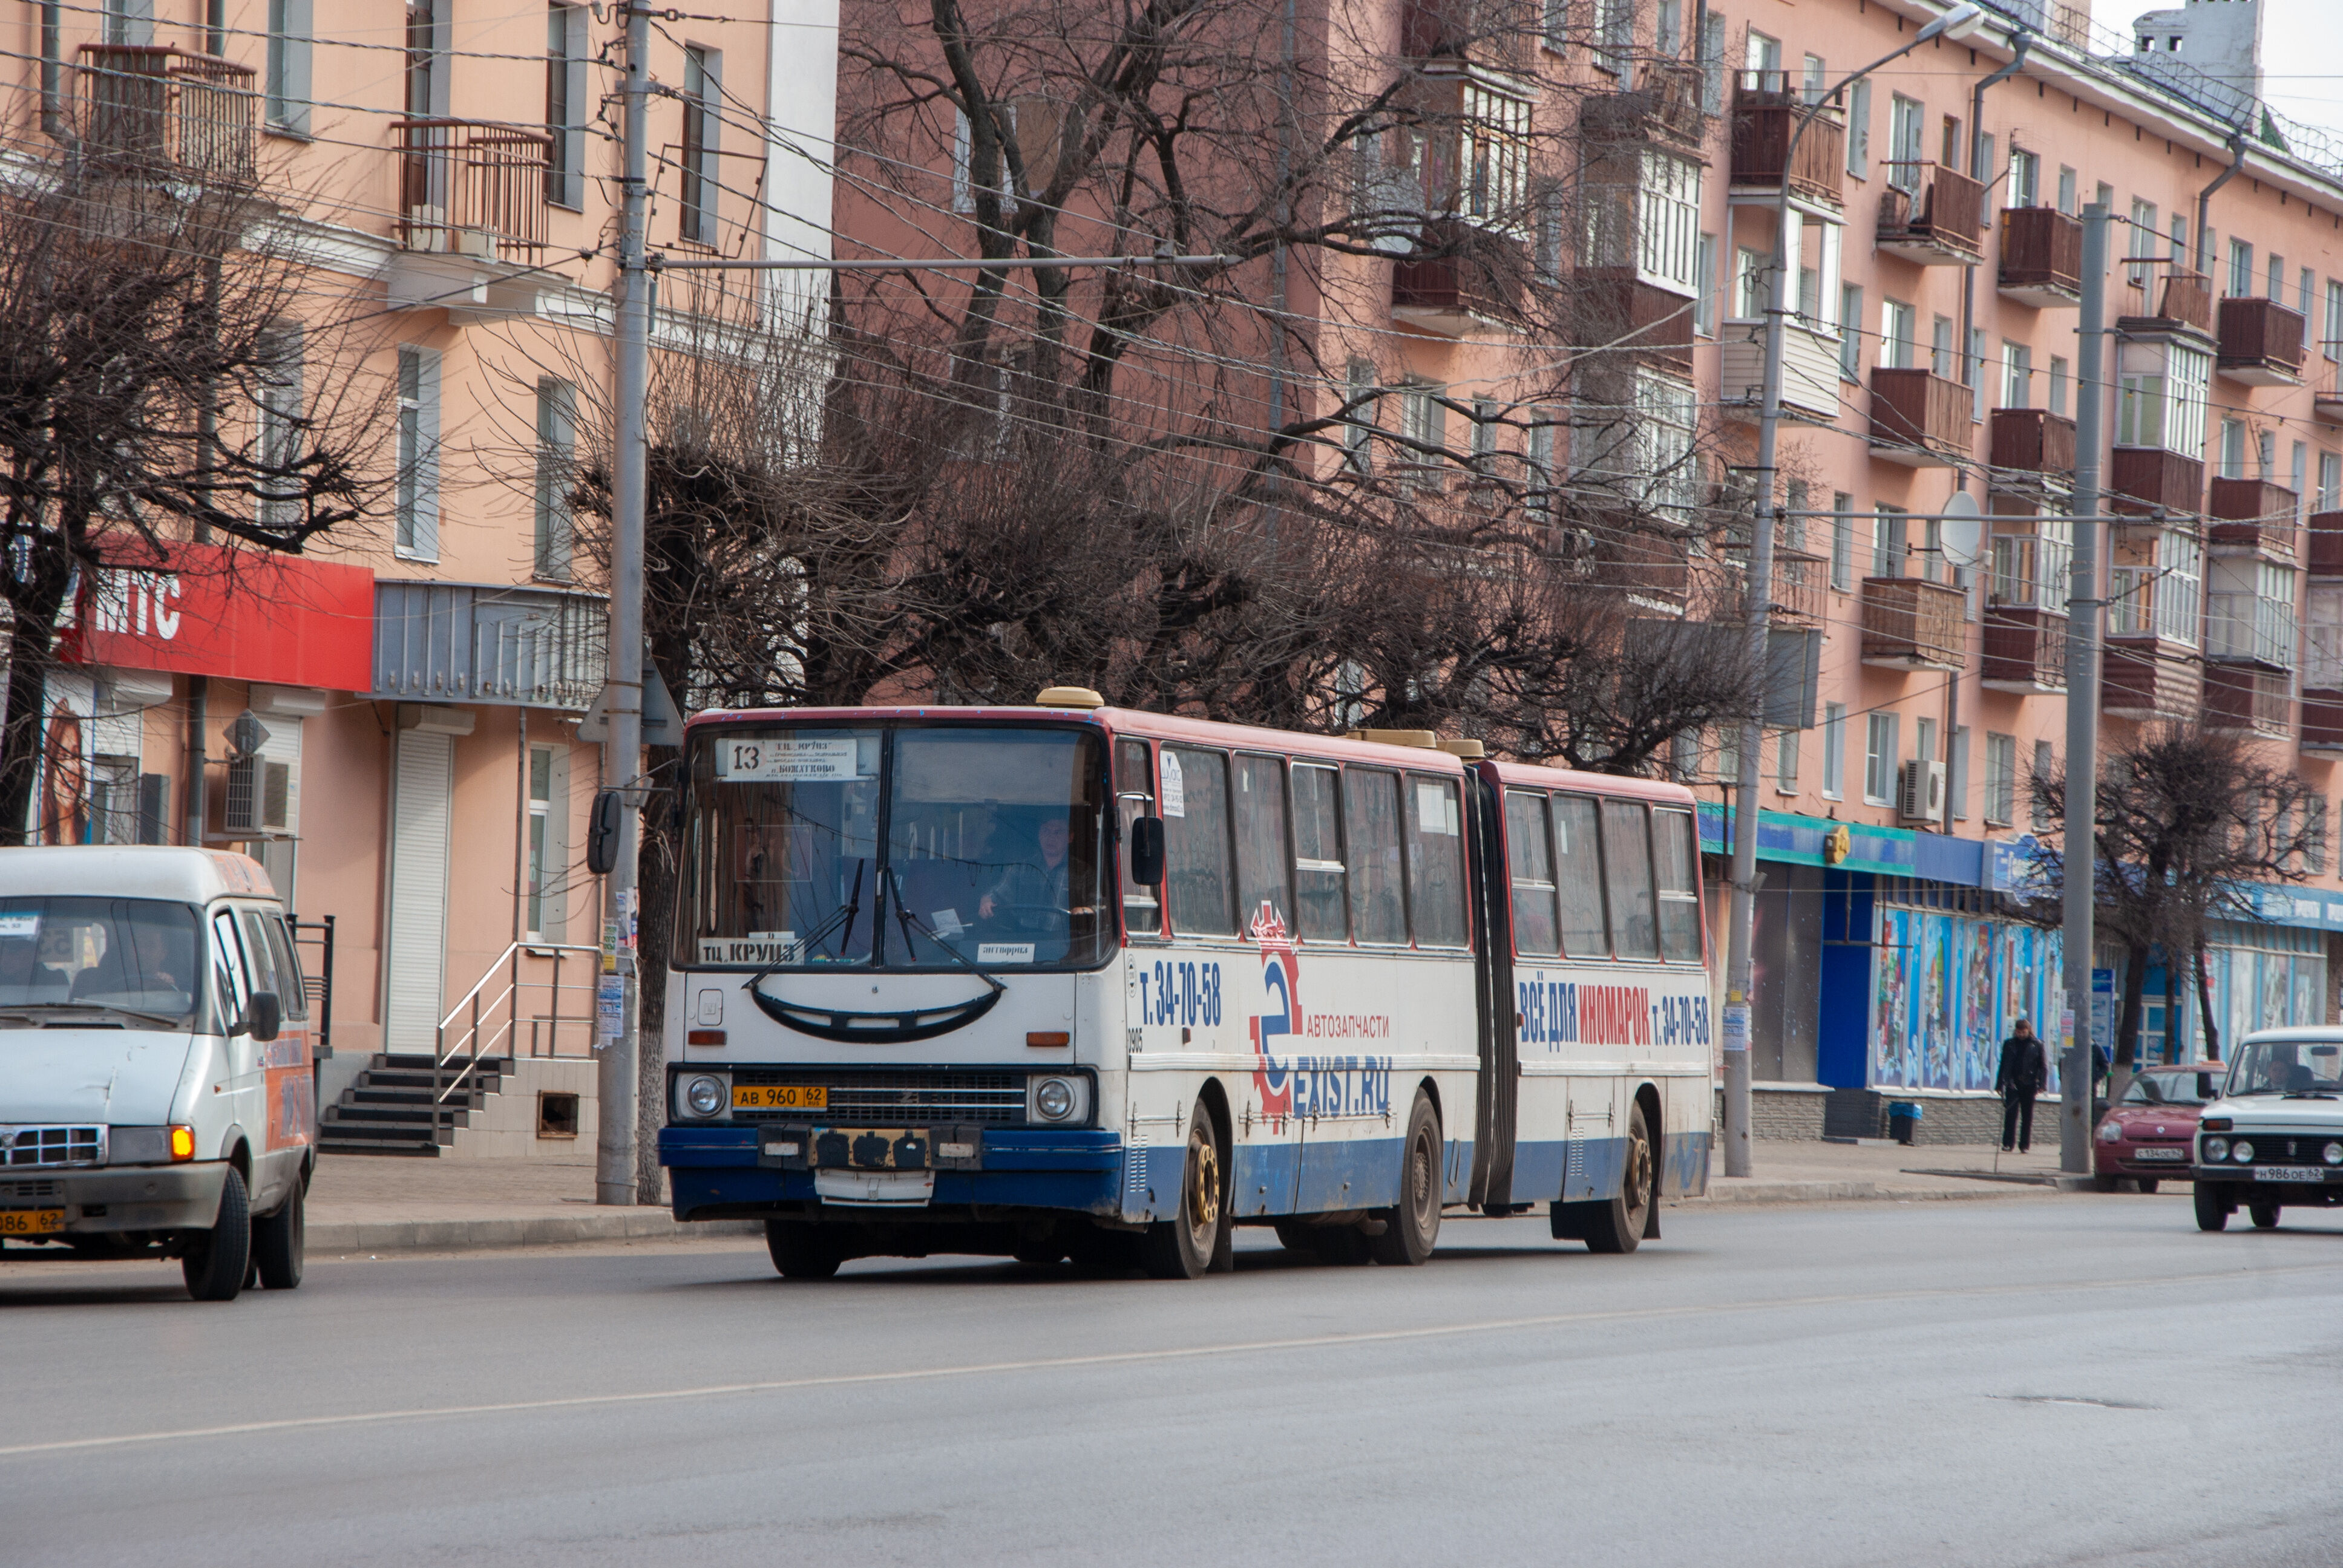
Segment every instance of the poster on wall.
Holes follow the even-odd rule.
[[[1877,1088],[1991,1091],[2001,1042],[2022,1016],[2040,1032],[2062,1000],[2058,933],[2004,922],[1925,910],[1883,907],[1878,913],[1871,1017],[1871,1083]],[[2057,1063],[2053,1060],[2048,1092],[2057,1091]]]

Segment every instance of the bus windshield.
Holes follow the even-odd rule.
[[[691,751],[685,875],[675,950],[679,966],[757,968],[980,968],[1087,967],[1103,960],[1115,936],[1105,878],[1106,784],[1101,738],[1085,730],[984,726],[731,727],[699,734]]]

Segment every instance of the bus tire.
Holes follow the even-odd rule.
[[[298,1288],[303,1275],[305,1245],[304,1184],[297,1181],[289,1196],[275,1213],[253,1221],[253,1250],[260,1284],[270,1290],[289,1290]]]
[[[1054,1266],[1068,1256],[1068,1249],[1055,1223],[1051,1222],[1036,1229],[1020,1228],[1013,1241],[1011,1256],[1018,1262],[1031,1265]]]
[[[233,1301],[240,1293],[252,1265],[252,1230],[246,1183],[240,1171],[231,1164],[226,1171],[218,1213],[213,1229],[197,1236],[182,1258],[183,1277],[192,1298],[200,1301]]]
[[[2276,1228],[2280,1221],[2281,1207],[2278,1203],[2256,1201],[2248,1203],[2248,1211],[2253,1228],[2264,1230]]]
[[[1367,1249],[1376,1263],[1392,1266],[1418,1266],[1429,1261],[1436,1245],[1442,1217],[1442,1145],[1439,1121],[1427,1095],[1419,1088],[1414,1099],[1403,1147],[1403,1164],[1398,1203],[1394,1208],[1375,1211],[1373,1217],[1383,1221],[1382,1233],[1366,1237]]]
[[[1215,1120],[1200,1105],[1191,1118],[1176,1218],[1151,1224],[1141,1240],[1141,1266],[1148,1274],[1158,1279],[1198,1279],[1209,1271],[1228,1222],[1226,1168]]]
[[[835,1227],[809,1222],[768,1220],[766,1228],[769,1253],[777,1271],[783,1278],[794,1280],[817,1280],[833,1278],[848,1255],[841,1238],[833,1233]]]
[[[1622,1254],[1634,1251],[1644,1237],[1654,1195],[1656,1169],[1648,1126],[1641,1104],[1631,1108],[1620,1195],[1592,1206],[1584,1239],[1592,1252]]]
[[[2232,1208],[2222,1197],[2219,1184],[2208,1181],[2199,1181],[2195,1185],[2194,1193],[2195,1218],[2200,1231],[2217,1232],[2225,1230]]]

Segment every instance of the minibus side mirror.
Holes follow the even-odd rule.
[[[1164,823],[1161,818],[1152,815],[1137,817],[1131,824],[1130,860],[1132,881],[1137,885],[1152,888],[1161,887],[1164,879],[1165,859]]]
[[[281,1032],[283,1018],[281,1000],[277,992],[262,990],[252,992],[247,1006],[246,1022],[247,1031],[256,1042],[264,1043],[275,1040]]]

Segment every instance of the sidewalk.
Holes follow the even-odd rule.
[[[677,1224],[665,1208],[596,1206],[591,1161],[458,1160],[331,1155],[323,1157],[307,1201],[307,1244],[317,1254],[465,1250],[597,1242],[761,1236],[762,1226],[751,1221]],[[1717,1156],[1706,1196],[1680,1205],[2026,1198],[2052,1195],[2060,1186],[2056,1149],[2000,1157],[1998,1181],[1993,1147],[1760,1141],[1754,1146],[1755,1175],[1726,1179]]]

